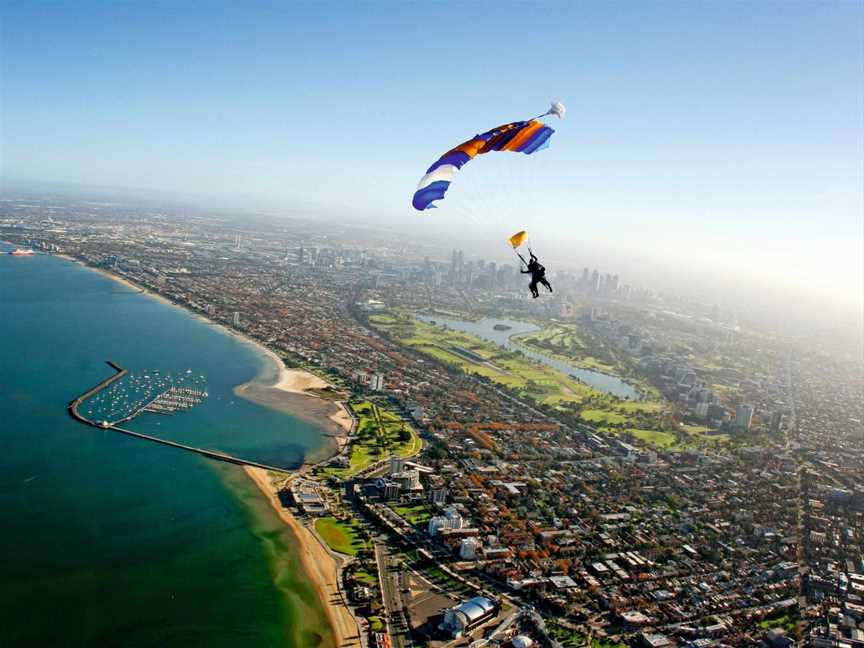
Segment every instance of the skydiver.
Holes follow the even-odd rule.
[[[525,262],[524,258],[519,255],[526,267],[525,271],[520,269],[521,274],[531,274],[531,281],[529,284],[529,289],[534,299],[539,298],[539,293],[537,285],[539,283],[545,286],[550,293],[554,291],[545,276],[545,267],[539,263],[536,256],[529,248],[530,262]]]

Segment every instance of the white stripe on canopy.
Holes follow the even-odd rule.
[[[442,165],[430,173],[429,173],[422,177],[418,184],[417,191],[437,181],[443,181],[452,182],[456,171],[458,170],[456,166],[452,165]]]

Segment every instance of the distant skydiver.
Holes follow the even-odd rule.
[[[526,262],[520,253],[519,257],[526,266],[525,270],[519,270],[523,274],[531,274],[531,281],[529,284],[529,289],[534,299],[539,298],[539,292],[537,286],[539,283],[546,287],[550,293],[554,291],[545,276],[545,267],[539,263],[537,258],[529,248],[530,262]]]

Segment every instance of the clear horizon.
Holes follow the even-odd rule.
[[[309,4],[244,8],[213,2],[202,8],[169,5],[5,5],[0,9],[2,94],[0,121],[0,177],[192,193],[220,201],[272,208],[319,204],[357,222],[422,220],[459,230],[502,232],[528,227],[538,241],[594,246],[662,264],[698,268],[700,273],[766,290],[830,302],[849,314],[861,316],[864,291],[862,166],[864,162],[863,6],[836,2],[827,4],[712,4],[656,3],[627,7],[550,3],[536,6],[477,4],[324,6]],[[531,157],[503,154],[474,161],[461,172],[440,209],[419,215],[409,204],[418,178],[442,152],[483,129],[543,112],[552,98],[568,104],[567,120],[549,122],[556,131],[550,149]]]

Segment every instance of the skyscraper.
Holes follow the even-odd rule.
[[[594,269],[590,276],[589,287],[591,291],[595,293],[599,292],[600,284],[600,276],[598,270]]]
[[[742,404],[737,407],[736,412],[735,424],[739,429],[749,430],[751,426],[754,409],[752,405]]]

